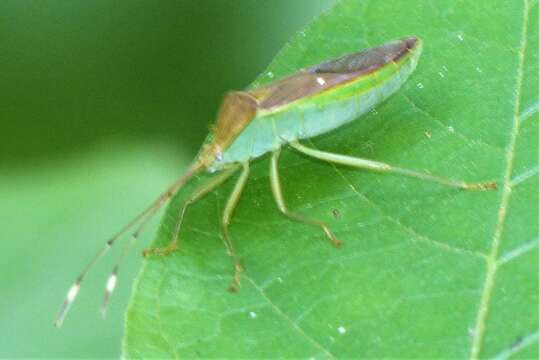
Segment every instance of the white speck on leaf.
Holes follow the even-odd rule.
[[[442,78],[446,77],[445,76],[442,72],[438,72],[439,76]]]
[[[274,76],[273,72],[269,71],[267,74],[267,75],[269,78],[273,78]]]
[[[424,86],[420,81],[418,84],[417,82],[417,86],[419,89],[423,89],[424,87]]]
[[[477,67],[475,68],[478,73],[482,73],[482,69],[479,67]]]
[[[257,316],[258,315],[254,312],[252,310],[249,314],[252,319],[256,318]]]
[[[456,130],[452,127],[454,126],[448,126],[448,130],[450,133],[454,133],[455,131]]]
[[[464,41],[464,39],[463,35],[459,33],[458,35],[457,33],[457,37],[460,41]]]
[[[342,326],[339,326],[338,329],[337,329],[340,334],[343,335],[346,333],[346,328]]]

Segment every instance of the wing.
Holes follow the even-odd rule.
[[[248,91],[252,96],[258,100],[260,109],[268,109],[282,106],[302,98],[314,95],[369,74],[386,65],[397,61],[416,46],[418,39],[411,37],[387,43],[377,47],[351,54],[310,67],[290,76],[265,86]]]
[[[255,117],[258,105],[256,100],[252,96],[245,92],[234,91],[226,94],[218,114],[217,120],[213,129],[214,141],[221,149],[225,149],[233,140],[247,125]]]

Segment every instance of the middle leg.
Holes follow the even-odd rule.
[[[222,225],[223,239],[229,255],[231,256],[234,262],[234,271],[235,269],[234,277],[229,287],[229,291],[234,292],[238,291],[240,286],[240,279],[243,269],[234,248],[229,235],[229,227],[233,213],[241,196],[249,175],[249,163],[246,162],[242,164],[243,166],[243,170],[235,185],[233,190],[228,199],[223,212],[222,221]]]
[[[280,153],[280,149],[272,153],[270,169],[270,177],[272,192],[277,205],[280,211],[286,216],[293,220],[307,224],[320,227],[326,236],[332,244],[338,247],[342,244],[340,240],[337,239],[333,233],[324,222],[288,210],[282,192],[278,170],[278,160]]]

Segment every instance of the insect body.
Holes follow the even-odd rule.
[[[265,86],[244,92],[231,92],[226,96],[219,115],[215,129],[215,137],[207,147],[209,154],[202,154],[202,161],[207,161],[209,168],[216,169],[228,163],[244,162],[278,149],[284,144],[304,138],[309,138],[327,132],[355,119],[381,102],[398,90],[415,68],[422,49],[421,41],[415,37],[388,43],[376,48],[346,56],[304,69],[293,75]]]
[[[334,163],[357,168],[405,175],[465,190],[484,190],[496,188],[494,183],[478,183],[472,184],[396,167],[380,162],[330,153],[306,147],[299,140],[316,136],[332,130],[357,118],[396,92],[415,69],[422,50],[422,41],[414,37],[409,37],[310,67],[268,85],[244,91],[231,92],[226,95],[213,130],[193,163],[183,176],[179,179],[148,208],[111,238],[78,277],[70,289],[55,323],[59,327],[78,293],[81,283],[88,272],[119,238],[132,230],[131,240],[125,247],[108,280],[102,308],[104,312],[116,284],[118,268],[130,245],[137,239],[152,215],[176,193],[189,180],[196,174],[205,170],[215,174],[187,197],[179,212],[175,229],[169,244],[163,248],[154,248],[143,251],[145,256],[169,254],[177,248],[183,219],[189,206],[210,192],[240,170],[240,175],[226,203],[221,221],[224,242],[234,262],[234,276],[229,289],[236,292],[240,285],[240,275],[243,270],[232,243],[228,230],[233,213],[248,178],[250,160],[271,152],[270,171],[271,190],[278,208],[283,214],[293,220],[317,226],[334,245],[339,246],[340,242],[323,222],[288,210],[281,188],[278,169],[279,150],[286,144],[307,156]]]

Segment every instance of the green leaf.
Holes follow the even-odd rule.
[[[326,221],[345,245],[335,250],[317,229],[289,221],[278,213],[270,192],[267,157],[253,162],[251,176],[232,223],[231,235],[245,268],[241,291],[235,295],[226,291],[234,270],[219,236],[219,217],[234,181],[230,181],[190,209],[181,236],[181,247],[173,256],[147,259],[136,284],[127,317],[124,351],[125,357],[292,357],[323,358],[346,357],[539,357],[539,235],[538,210],[539,169],[537,145],[539,121],[539,2],[530,0],[424,1],[348,1],[341,1],[288,43],[259,80],[266,82],[292,72],[306,65],[412,34],[424,38],[424,51],[416,73],[395,96],[359,121],[313,140],[311,145],[324,150],[383,161],[403,167],[468,181],[497,180],[500,189],[490,192],[464,192],[408,178],[364,172],[314,161],[286,149],[282,155],[280,167],[284,191],[290,208]],[[166,245],[174,227],[180,203],[195,183],[177,195],[168,209],[154,246]]]

